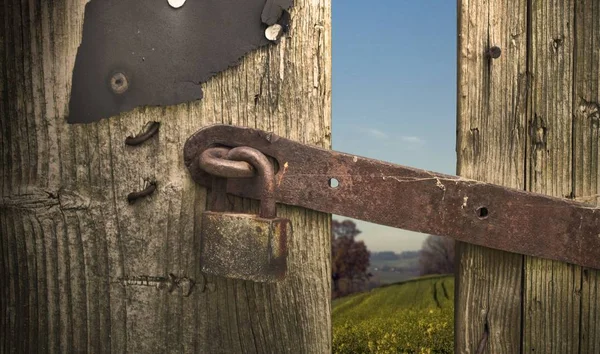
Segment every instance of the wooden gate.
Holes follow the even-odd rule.
[[[600,3],[596,0],[557,0],[473,1],[459,0],[458,23],[458,125],[457,136],[458,175],[560,197],[574,198],[596,206],[599,192],[598,136],[600,89]],[[599,272],[554,261],[529,257],[463,244],[458,261],[456,300],[456,353],[474,352],[480,343],[487,340],[487,353],[600,353]],[[493,59],[486,52],[495,45],[501,49],[500,57]]]

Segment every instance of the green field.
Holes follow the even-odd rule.
[[[333,353],[452,353],[453,349],[454,289],[454,278],[450,276],[429,276],[385,286],[366,292],[334,300],[332,305],[333,333]]]

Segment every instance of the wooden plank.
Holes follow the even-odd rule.
[[[523,173],[517,168],[510,172],[516,179],[513,186],[560,197],[572,197],[593,204],[598,204],[598,172],[599,68],[600,62],[597,47],[600,37],[599,29],[600,7],[596,1],[556,0],[552,1],[530,0],[524,13],[506,15],[527,18],[528,37],[526,50],[527,63],[524,78],[531,90],[513,91],[508,95],[518,102],[523,97],[527,97],[526,122],[526,136],[518,144],[526,153],[515,154],[502,149],[487,137],[480,147],[475,143],[465,145],[465,141],[481,139],[481,130],[477,138],[465,128],[459,129],[459,173],[476,178],[486,173],[470,174],[480,168],[490,172],[499,171],[496,183],[503,183],[504,171],[498,166],[489,168],[498,161],[508,169],[515,157],[524,158]],[[522,286],[515,282],[515,298],[522,291],[521,323],[517,322],[520,313],[507,313],[508,317],[514,317],[517,330],[489,325],[490,341],[488,348],[491,352],[591,353],[600,350],[598,327],[597,295],[599,289],[598,272],[558,262],[529,257],[525,257],[522,267]],[[464,246],[459,266],[457,321],[457,352],[474,351],[477,334],[470,330],[467,320],[489,305],[490,293],[487,284],[481,281],[497,265],[481,263],[494,251]],[[463,79],[459,74],[459,128],[467,122],[471,123],[477,115],[476,109],[491,102],[485,95],[470,101],[468,92],[486,92],[488,83],[472,72],[466,62],[464,51],[471,47],[473,43],[461,37],[459,61]],[[496,27],[494,22],[480,24],[473,18],[486,19],[486,12],[468,17],[461,11],[461,35],[473,25],[481,28],[473,41],[482,40],[486,35],[485,29],[489,24],[490,32]],[[505,147],[515,146],[508,131],[502,129],[502,114],[497,114],[490,125],[500,129],[490,134],[505,139]],[[515,345],[512,349],[495,347],[496,339],[508,336]],[[506,5],[492,2],[480,6],[495,12]],[[497,102],[496,108],[514,112],[514,104]],[[487,148],[513,155],[501,156],[485,155]],[[507,299],[495,296],[493,306],[505,306]],[[507,85],[514,81],[514,77],[488,87]],[[470,83],[475,85],[461,90],[460,83]],[[475,162],[475,157],[482,152],[486,158]],[[507,275],[501,274],[497,282],[501,285]],[[478,119],[486,118],[487,111],[478,114]],[[514,338],[522,330],[522,338]],[[525,183],[517,183],[522,177]],[[514,56],[505,59],[516,60]],[[463,25],[469,19],[468,26]]]
[[[594,205],[599,205],[600,187],[598,179],[600,172],[598,151],[600,146],[599,135],[600,105],[600,53],[598,49],[600,42],[600,3],[595,0],[585,0],[575,3],[575,19],[574,23],[575,37],[573,109],[573,143],[574,176],[573,187],[575,199]],[[595,353],[600,352],[600,312],[598,306],[600,291],[600,273],[596,270],[583,269],[581,285],[581,324],[579,333],[580,353]]]
[[[206,205],[206,191],[192,182],[183,163],[183,145],[188,136],[207,124],[223,123],[255,127],[310,144],[329,148],[331,128],[331,0],[295,0],[290,31],[279,44],[248,54],[239,66],[226,71],[201,86],[206,96],[200,101],[169,107],[146,107],[89,125],[67,125],[66,121],[72,69],[80,39],[86,0],[39,1],[31,0],[4,0],[0,6],[0,26],[6,35],[0,36],[0,221],[0,295],[0,353],[27,350],[56,353],[69,352],[175,352],[188,353],[239,352],[318,353],[331,352],[329,215],[281,205],[279,214],[292,220],[295,235],[289,243],[288,278],[280,284],[266,285],[203,276],[199,268],[200,216]],[[189,298],[177,289],[171,293],[152,284],[149,277],[167,277],[171,274],[195,280]],[[150,120],[162,122],[158,135],[137,148],[124,145],[125,137],[139,133]],[[126,194],[143,188],[148,180],[157,180],[158,190],[151,196],[129,206]],[[256,210],[258,203],[237,200],[237,210]]]
[[[573,0],[558,0],[550,1],[532,0],[530,19],[531,35],[529,53],[529,65],[532,75],[531,106],[528,119],[529,128],[527,166],[527,188],[532,191],[562,197],[570,197],[572,190],[572,171],[573,77],[575,41],[576,35],[574,29],[575,17]],[[581,267],[538,258],[526,257],[524,268],[523,352],[562,353],[574,353],[579,351]]]
[[[459,1],[458,87],[457,175],[517,188],[524,188],[524,163],[526,151],[526,121],[527,95],[529,82],[526,69],[527,55],[527,4],[525,0],[507,2],[493,0],[489,1]],[[461,243],[457,255],[457,285],[455,289],[455,353],[474,353],[483,339],[485,331],[489,332],[487,353],[516,353],[520,352],[522,256]],[[490,59],[486,54],[487,49],[493,46],[501,47],[502,55],[497,59]]]

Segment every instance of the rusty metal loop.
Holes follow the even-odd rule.
[[[156,188],[156,182],[151,182],[144,190],[135,192],[129,193],[127,197],[129,204],[133,203],[137,200],[148,196],[155,192]]]
[[[229,148],[219,147],[213,147],[215,148],[210,148],[201,153],[199,160],[199,166],[206,172],[214,176],[229,178],[248,178],[256,176],[256,172],[253,166],[247,162],[243,161],[233,161],[226,158],[230,150]]]
[[[154,121],[147,125],[146,131],[134,137],[130,136],[126,138],[125,143],[126,145],[133,146],[139,145],[146,141],[155,135],[158,131],[160,126],[159,122]]]
[[[259,216],[265,218],[276,218],[275,183],[275,175],[273,166],[266,156],[258,150],[250,147],[243,146],[231,149],[227,154],[227,158],[231,160],[238,160],[245,161],[251,164],[258,173],[262,182],[262,190]]]

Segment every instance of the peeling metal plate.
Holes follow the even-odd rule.
[[[257,48],[271,43],[264,37],[267,26],[278,22],[284,12],[292,6],[293,0],[188,0],[179,8],[171,7],[167,0],[92,0],[86,5],[82,42],[78,51],[74,68],[68,119],[68,123],[90,123],[145,105],[172,105],[202,98],[201,83],[218,73],[237,64],[244,55]]]

